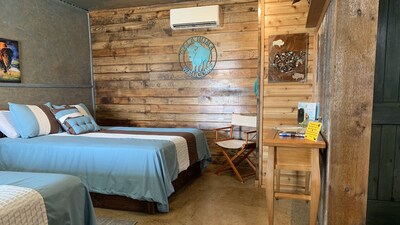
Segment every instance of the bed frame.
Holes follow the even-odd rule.
[[[143,212],[151,214],[156,214],[157,210],[156,203],[154,202],[143,201],[137,200],[122,196],[114,195],[108,195],[96,193],[90,193],[91,197],[94,207],[113,209],[129,211]],[[198,162],[188,167],[188,169],[179,173],[178,178],[172,182],[175,191],[173,195],[195,179],[201,175],[201,162]],[[0,131],[0,138],[5,137]]]
[[[90,193],[94,207],[113,209],[129,211],[143,212],[151,214],[156,214],[157,210],[156,203],[154,202],[143,201],[137,200],[122,196],[114,195],[108,195],[96,193]],[[201,166],[200,168],[201,163],[198,162],[188,167],[188,169],[179,173],[178,178],[172,182],[175,191],[173,195],[175,194],[184,187],[188,184],[192,182],[193,180],[201,175]]]

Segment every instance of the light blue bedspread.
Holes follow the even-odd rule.
[[[22,173],[20,172],[10,172],[0,171],[0,185],[10,185],[29,188],[33,189],[39,192],[44,199],[49,225],[59,225],[63,224],[82,225],[96,225],[96,219],[89,194],[86,188],[78,178],[73,176],[57,174]]]
[[[17,171],[45,172],[69,174],[77,176],[86,184],[90,191],[105,194],[112,194],[124,196],[139,200],[143,200],[157,202],[158,210],[164,212],[169,212],[168,197],[174,192],[172,181],[178,177],[178,165],[175,147],[174,143],[166,140],[152,140],[123,138],[119,139],[82,137],[78,135],[74,136],[44,136],[28,139],[14,139],[4,138],[0,139],[0,170]],[[195,134],[198,157],[198,161],[202,162],[203,170],[211,160],[210,152],[203,132],[197,129],[185,128],[143,128],[121,127],[111,127],[110,130],[120,130],[170,132],[189,132]]]

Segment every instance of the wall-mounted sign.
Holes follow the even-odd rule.
[[[217,61],[217,51],[215,46],[210,40],[205,37],[201,36],[195,36],[186,40],[182,45],[178,54],[179,58],[179,62],[182,69],[186,74],[194,78],[201,78],[205,76],[211,72],[215,66]]]
[[[281,35],[269,36],[269,53],[268,61],[269,59],[268,72],[268,82],[272,83],[277,82],[302,82],[306,81],[307,77],[307,54],[308,38],[308,34],[303,33],[301,34],[293,34]]]

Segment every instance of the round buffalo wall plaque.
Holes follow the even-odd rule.
[[[211,72],[214,68],[216,64],[217,60],[217,51],[215,46],[208,38],[201,36],[195,36],[186,40],[182,45],[179,52],[179,62],[182,69],[186,74],[194,78],[201,78],[205,76]]]

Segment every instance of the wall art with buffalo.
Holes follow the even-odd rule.
[[[21,75],[19,58],[19,54],[18,41],[11,40],[0,38],[0,82],[4,82],[19,83],[21,82]]]

